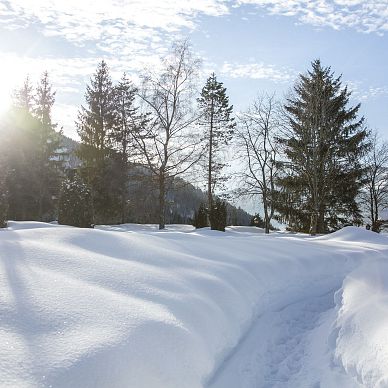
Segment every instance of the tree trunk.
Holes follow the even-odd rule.
[[[164,172],[161,171],[159,177],[159,230],[165,229],[165,194],[166,196],[165,189],[165,179]]]
[[[372,206],[374,209],[373,214],[374,212],[374,217],[372,220],[372,231],[377,232],[379,232],[379,225],[378,218],[379,220],[378,209],[378,200],[376,195],[374,192]]]
[[[318,234],[317,233],[318,215],[316,211],[314,210],[311,215],[310,228],[310,235],[314,236],[314,235]]]
[[[322,234],[323,234],[326,232],[325,227],[325,208],[323,204],[321,204],[318,217],[317,226],[317,233]]]
[[[128,187],[127,189],[128,179],[128,172],[126,156],[126,150],[124,146],[124,150],[122,156],[122,166],[123,172],[122,183],[121,204],[121,223],[123,224],[127,221],[126,218],[126,207],[127,193]]]
[[[210,124],[209,137],[209,151],[208,172],[208,221],[210,226],[211,226],[210,215],[210,213],[212,209],[213,200],[212,193],[212,164],[213,142],[213,116],[214,104],[212,99],[211,110]]]
[[[269,234],[269,226],[270,222],[268,212],[267,198],[266,193],[263,197],[264,211],[264,216],[265,230],[265,234]]]

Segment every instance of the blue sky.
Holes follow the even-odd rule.
[[[74,125],[78,108],[83,101],[85,86],[99,61],[104,58],[112,70],[113,78],[117,79],[124,70],[136,80],[142,68],[156,66],[159,57],[165,53],[173,40],[183,37],[189,37],[195,52],[203,58],[203,80],[213,70],[228,89],[231,101],[237,110],[245,109],[256,95],[263,92],[276,92],[280,98],[289,90],[300,72],[305,72],[313,59],[318,58],[326,65],[330,65],[336,74],[343,74],[343,79],[353,91],[353,103],[361,102],[362,110],[371,128],[377,129],[388,141],[388,0],[361,1],[357,0],[231,0],[133,0],[129,1],[55,0],[0,0],[0,101],[0,109],[6,104],[10,91],[21,83],[27,74],[36,83],[40,73],[47,69],[57,92],[57,100],[54,113],[56,120],[68,136],[76,137]]]

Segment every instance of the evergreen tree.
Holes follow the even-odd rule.
[[[74,177],[65,180],[62,185],[59,202],[58,217],[58,223],[61,224],[85,228],[89,228],[93,226],[92,212],[91,193],[88,187],[79,176],[75,175]]]
[[[16,108],[24,110],[24,111],[32,113],[33,109],[34,99],[34,89],[30,81],[30,80],[29,76],[27,76],[24,81],[23,86],[15,91],[13,101],[13,106]]]
[[[220,198],[215,198],[217,199],[212,201],[212,207],[210,210],[210,214],[209,216],[211,228],[213,230],[225,231],[225,229],[227,222],[227,215],[226,202],[219,199]]]
[[[76,155],[82,160],[82,165],[81,172],[91,190],[92,201],[93,205],[93,214],[96,223],[108,223],[118,221],[118,217],[120,210],[120,203],[118,191],[119,185],[116,181],[119,179],[116,168],[118,159],[112,149],[112,135],[116,122],[116,111],[114,95],[114,90],[108,67],[103,60],[98,66],[94,75],[91,79],[85,93],[86,107],[82,106],[78,114],[77,131],[81,140],[81,144]]]
[[[216,75],[212,73],[202,90],[201,95],[198,99],[198,103],[201,114],[200,119],[200,124],[204,127],[206,146],[206,166],[207,184],[208,208],[212,209],[213,197],[216,187],[227,179],[221,175],[221,171],[227,165],[220,159],[220,152],[223,146],[226,146],[232,138],[235,126],[234,118],[232,116],[233,106],[229,104],[229,99],[226,93],[226,89],[221,82],[217,81]]]
[[[265,228],[265,223],[263,219],[262,218],[258,212],[256,215],[252,216],[250,222],[250,226],[253,226],[261,228]]]
[[[312,69],[305,75],[301,75],[293,90],[293,96],[288,99],[285,106],[289,128],[289,135],[279,139],[284,148],[288,161],[281,164],[285,172],[278,182],[281,188],[278,194],[278,210],[282,217],[294,229],[314,234],[336,229],[346,223],[352,222],[360,217],[359,209],[356,200],[361,184],[362,169],[359,160],[367,148],[367,132],[364,126],[364,118],[358,118],[359,105],[349,108],[349,99],[351,94],[346,87],[342,87],[341,76],[336,78],[329,67],[322,67],[320,60],[312,62]]]
[[[195,211],[193,225],[196,229],[201,228],[207,227],[208,225],[208,212],[206,207],[205,204],[200,204],[200,205],[197,211]]]
[[[19,220],[50,220],[55,219],[55,203],[54,199],[59,193],[59,181],[61,177],[60,161],[57,157],[57,152],[60,145],[59,138],[59,133],[55,131],[55,126],[51,121],[51,109],[54,103],[54,94],[51,89],[46,71],[43,75],[34,95],[28,77],[20,89],[15,92],[13,106],[7,114],[3,122],[5,136],[3,141],[6,168],[10,172],[7,176],[6,182],[9,195],[9,207],[8,214],[9,218]]]
[[[86,166],[95,169],[96,163],[105,159],[109,151],[110,141],[110,135],[114,126],[115,120],[114,90],[108,66],[105,61],[101,61],[98,65],[97,69],[94,75],[90,80],[90,85],[87,85],[85,96],[87,107],[81,106],[78,116],[77,127],[77,132],[81,139],[81,145],[79,154]]]
[[[114,97],[116,120],[112,133],[112,138],[115,150],[117,150],[120,161],[120,180],[121,212],[121,223],[127,222],[128,206],[129,167],[129,161],[135,150],[133,146],[134,141],[134,137],[147,123],[147,116],[140,113],[139,108],[135,101],[138,90],[134,85],[127,77],[125,72],[121,79],[114,88]]]
[[[39,121],[35,119],[29,111],[19,107],[13,106],[4,118],[3,125],[3,140],[0,145],[2,149],[1,153],[4,157],[4,167],[8,172],[6,179],[6,189],[9,194],[9,199],[8,218],[15,220],[39,220],[39,215],[37,209],[37,201],[39,196],[37,171],[36,164],[37,147],[36,134],[39,129]]]
[[[36,162],[38,186],[38,212],[40,221],[53,217],[55,206],[54,199],[58,197],[63,168],[61,160],[58,156],[58,152],[61,146],[61,131],[56,131],[57,124],[52,123],[52,110],[55,100],[55,92],[52,91],[52,86],[49,82],[48,74],[46,70],[43,74],[36,90],[34,114],[40,125],[36,134],[37,138],[37,153],[35,161]]]

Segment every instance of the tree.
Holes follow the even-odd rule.
[[[34,111],[34,116],[39,122],[39,127],[36,134],[38,143],[36,159],[35,159],[37,171],[38,197],[38,208],[39,220],[43,221],[48,214],[52,216],[54,212],[55,206],[53,199],[58,197],[61,177],[62,173],[62,163],[58,156],[58,152],[61,145],[60,137],[62,133],[56,131],[57,124],[52,123],[52,110],[55,100],[55,92],[52,91],[52,86],[49,81],[47,70],[42,75],[40,82],[36,90]]]
[[[199,65],[199,61],[193,57],[188,43],[186,41],[175,43],[169,55],[163,59],[163,70],[157,74],[149,73],[143,76],[143,86],[140,96],[150,114],[150,124],[135,136],[136,146],[153,177],[157,180],[159,192],[159,229],[165,229],[166,194],[175,177],[179,176],[185,173],[199,160],[200,140],[194,131],[194,124],[198,118],[196,113],[193,109],[194,82],[196,78]]]
[[[265,223],[263,219],[261,217],[259,213],[255,214],[257,215],[252,216],[250,222],[250,226],[254,226],[260,228],[265,228]]]
[[[236,125],[232,116],[233,106],[229,104],[229,100],[222,82],[217,81],[215,73],[212,73],[202,90],[201,94],[198,100],[199,109],[201,114],[199,122],[204,128],[204,136],[206,143],[206,162],[207,184],[208,208],[211,209],[215,190],[218,185],[228,179],[221,174],[222,169],[227,165],[221,161],[220,155],[222,148],[228,144],[232,138],[234,131]]]
[[[95,74],[90,80],[90,85],[87,85],[85,96],[87,107],[81,106],[78,116],[77,127],[77,132],[81,139],[81,145],[79,153],[85,163],[89,166],[94,167],[96,162],[104,160],[108,151],[110,144],[110,134],[114,126],[115,120],[114,90],[108,66],[105,61],[101,61],[98,65]]]
[[[365,168],[365,185],[361,197],[363,204],[367,207],[372,228],[372,230],[378,232],[380,228],[380,212],[388,207],[388,142],[381,142],[378,137],[377,133],[373,134],[371,144],[371,148],[365,158],[364,164]]]
[[[74,175],[74,176],[65,180],[62,185],[59,202],[58,217],[58,223],[61,224],[85,228],[90,228],[93,224],[93,219],[91,199],[91,192],[87,185],[82,181],[81,177]]]
[[[205,205],[206,204],[201,203],[197,211],[195,211],[194,217],[193,226],[198,229],[199,228],[203,228],[208,226],[208,211]]]
[[[16,90],[14,94],[13,102],[13,106],[16,108],[24,110],[24,111],[32,113],[33,109],[34,99],[34,89],[31,83],[29,76],[27,76],[24,81],[23,86]]]
[[[224,233],[227,222],[227,215],[226,202],[221,200],[220,198],[216,198],[212,203],[212,207],[210,210],[209,220],[210,219],[211,230],[216,230],[223,231]]]
[[[82,162],[81,172],[90,188],[92,199],[94,221],[103,223],[114,221],[120,211],[119,193],[116,192],[120,186],[117,182],[120,178],[116,168],[118,163],[118,158],[114,155],[112,147],[112,134],[116,125],[117,114],[115,103],[114,90],[108,67],[105,61],[101,61],[98,65],[97,69],[88,86],[85,93],[86,107],[81,106],[76,124],[81,143],[77,153]]]
[[[274,215],[275,210],[276,192],[275,183],[278,173],[278,158],[279,152],[275,137],[279,134],[280,122],[280,105],[275,99],[274,95],[271,96],[267,95],[258,97],[251,107],[244,113],[240,117],[240,123],[238,133],[238,145],[241,150],[242,170],[240,174],[243,186],[239,191],[240,195],[259,196],[263,205],[264,215],[264,223],[265,233],[269,233],[271,221]]]
[[[134,138],[139,131],[147,125],[147,115],[139,112],[140,107],[136,103],[136,97],[139,90],[134,85],[127,77],[125,72],[121,79],[115,87],[113,96],[115,104],[116,120],[115,125],[111,134],[114,148],[118,153],[120,160],[120,178],[121,188],[120,192],[121,200],[121,222],[124,223],[127,221],[127,215],[128,211],[127,207],[129,178],[129,162],[130,156],[134,161],[134,155],[130,155],[135,153]]]
[[[281,188],[278,209],[286,221],[293,223],[293,227],[299,230],[308,231],[313,235],[336,229],[342,225],[360,219],[360,212],[356,199],[361,186],[362,169],[359,161],[368,147],[367,139],[368,133],[364,126],[364,117],[358,118],[359,104],[349,108],[350,93],[347,87],[342,87],[341,76],[336,78],[330,67],[323,67],[318,59],[312,62],[312,69],[306,74],[300,76],[293,89],[293,94],[287,101],[285,107],[289,132],[282,135],[280,139],[287,161],[281,164],[285,172],[278,182]]]
[[[4,155],[0,155],[0,210],[0,228],[5,228],[7,225],[8,203],[8,193],[6,183],[6,177],[7,171],[6,167],[2,161],[2,156]]]
[[[54,94],[51,90],[51,85],[45,72],[35,92],[31,87],[28,77],[20,89],[16,91],[12,107],[3,119],[4,133],[4,140],[2,145],[4,150],[5,164],[9,172],[6,180],[7,190],[9,194],[9,205],[8,216],[13,219],[20,220],[50,220],[55,219],[56,204],[55,199],[59,191],[59,181],[61,177],[61,162],[57,156],[58,149],[60,145],[59,134],[55,129],[55,125],[51,121],[51,109],[54,103]]]

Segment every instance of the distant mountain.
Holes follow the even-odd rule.
[[[81,163],[80,159],[76,156],[76,152],[75,152],[79,145],[80,144],[76,141],[64,135],[62,135],[61,143],[62,145],[60,149],[59,151],[58,149],[58,154],[62,155],[62,159],[64,162],[66,168],[70,169],[74,169],[78,167]]]
[[[157,185],[146,166],[133,165],[130,171],[130,186],[128,202],[129,206],[128,222],[141,223],[157,223],[158,195]],[[207,197],[205,193],[183,179],[178,178],[173,181],[167,195],[167,204],[166,219],[167,223],[191,223],[193,219],[195,210],[197,210],[201,203],[207,203]],[[67,169],[74,169],[80,166],[81,162],[76,156],[75,152],[80,143],[63,135],[61,153]],[[228,203],[227,207],[228,213],[228,225],[249,225],[252,216],[247,212]]]

